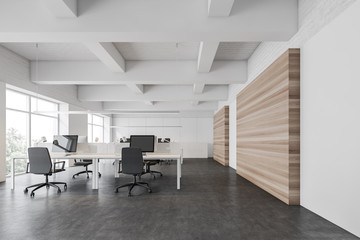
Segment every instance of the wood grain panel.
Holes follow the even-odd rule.
[[[300,49],[290,49],[282,55],[241,92],[237,95],[237,173],[286,203],[292,205],[300,205]]]
[[[213,149],[213,156],[214,160],[225,166],[229,165],[229,106],[225,106],[217,112],[214,116],[214,125],[213,132],[214,136]]]

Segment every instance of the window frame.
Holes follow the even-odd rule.
[[[59,134],[59,130],[60,124],[59,114],[52,116],[40,113],[33,112],[31,101],[32,98],[36,99],[34,100],[40,99],[43,101],[49,102],[56,105],[56,111],[59,111],[60,105],[60,103],[53,101],[37,96],[33,94],[27,93],[17,90],[10,88],[6,88],[6,94],[8,94],[8,92],[13,92],[26,96],[26,100],[27,110],[25,110],[15,109],[7,106],[7,104],[6,103],[5,111],[12,111],[27,114],[27,121],[26,140],[27,148],[33,146],[32,139],[32,128],[31,130],[33,116],[37,116],[49,118],[56,120],[56,132],[53,134]],[[17,173],[17,174],[21,174],[24,172],[19,172],[21,173]],[[7,125],[5,129],[8,129]]]

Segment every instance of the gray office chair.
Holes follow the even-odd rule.
[[[74,165],[75,166],[81,166],[85,167],[85,171],[81,171],[73,175],[74,180],[75,178],[75,176],[80,176],[78,175],[82,174],[86,173],[88,179],[89,177],[89,173],[94,173],[90,170],[88,170],[88,166],[92,164],[92,160],[90,159],[85,159],[81,161],[79,161],[75,160]],[[101,173],[99,171],[98,173],[99,177],[101,177]]]
[[[127,148],[122,148],[122,173],[124,174],[128,174],[133,175],[134,179],[133,183],[129,183],[116,187],[115,192],[117,193],[119,188],[125,187],[129,187],[128,197],[129,196],[131,196],[131,192],[135,185],[136,186],[140,186],[147,189],[150,194],[152,191],[148,183],[138,181],[137,183],[136,177],[141,175],[143,171],[143,167],[144,165],[142,153],[140,148],[133,148],[125,147]]]
[[[41,174],[45,175],[46,179],[45,183],[41,183],[29,186],[24,189],[24,193],[27,193],[29,188],[36,187],[31,192],[30,197],[34,197],[35,193],[34,192],[39,189],[46,186],[47,188],[54,187],[58,189],[58,193],[61,193],[61,188],[55,184],[64,184],[64,189],[67,190],[67,184],[64,182],[49,182],[47,178],[53,174],[58,172],[65,171],[64,167],[65,163],[64,161],[54,163],[54,169],[52,169],[52,163],[48,149],[44,147],[32,147],[28,149],[28,153],[30,169],[29,172],[36,174]],[[62,164],[62,167],[59,169],[55,168],[56,164]]]

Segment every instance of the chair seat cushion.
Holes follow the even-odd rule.
[[[91,162],[76,162],[75,161],[74,166],[87,166],[93,163]]]

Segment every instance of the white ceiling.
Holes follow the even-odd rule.
[[[76,61],[98,61],[98,58],[91,52],[88,49],[84,44],[80,43],[2,43],[3,46],[20,55],[34,62],[37,58],[40,61]]]
[[[114,44],[119,51],[126,60],[192,60],[196,61],[198,57],[199,48],[200,44],[199,42],[161,43],[157,42],[147,43],[128,43],[130,42],[120,43],[119,42]]]
[[[29,1],[13,0],[1,2],[0,11],[0,44],[31,61],[31,80],[36,84],[59,85],[78,85],[78,97],[81,101],[94,102],[102,102],[104,109],[121,110],[131,108],[151,111],[170,110],[185,112],[193,112],[192,116],[211,116],[217,108],[217,102],[227,100],[228,84],[244,84],[247,79],[247,61],[262,41],[287,41],[297,30],[297,0],[261,0],[251,1],[237,0],[233,1],[213,0],[196,1],[192,0],[153,0],[121,1],[115,0],[99,1],[75,0]],[[36,64],[37,74],[33,74],[36,60],[40,61]]]
[[[260,43],[261,42],[221,42],[217,50],[216,57],[215,55],[215,60],[248,60],[249,58],[255,50]]]
[[[126,42],[118,42],[114,44],[125,60],[134,61],[159,60],[190,60],[197,61],[199,53],[200,42],[161,43],[157,42],[148,43]],[[98,61],[98,59],[83,43],[2,43],[1,45],[22,56],[32,61],[38,60],[41,61]],[[260,43],[258,42],[221,42],[216,53],[215,60],[247,60],[251,55]]]

